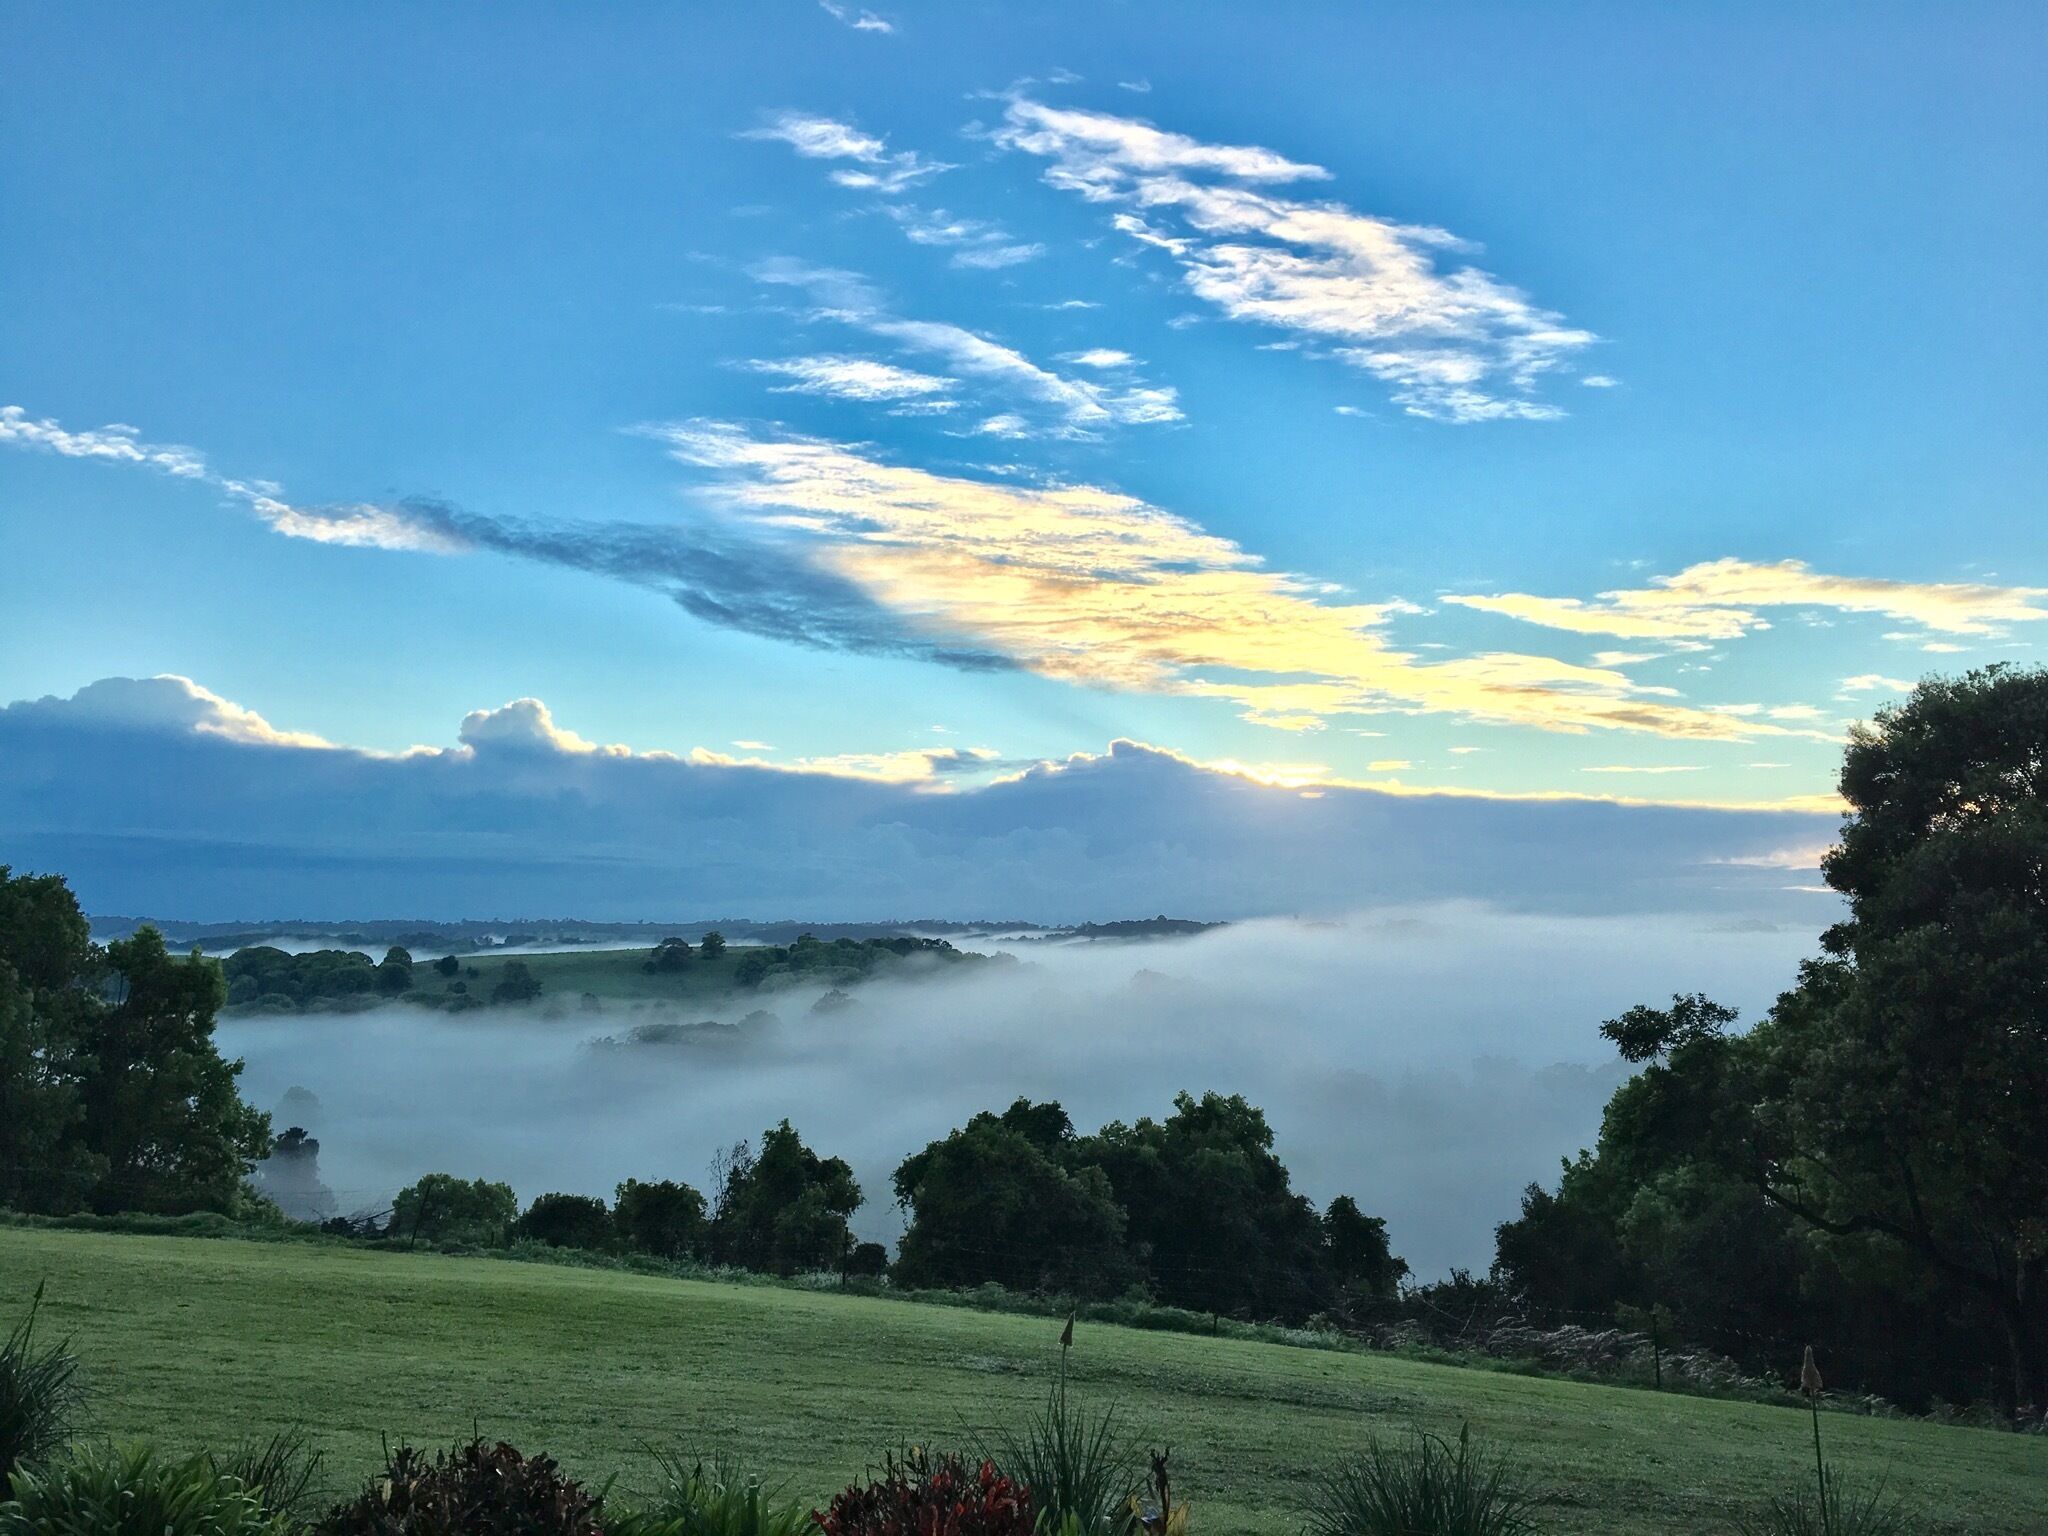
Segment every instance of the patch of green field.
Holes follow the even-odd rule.
[[[647,1477],[642,1444],[735,1453],[819,1503],[886,1450],[910,1441],[949,1442],[1016,1416],[1044,1392],[1058,1330],[1044,1320],[831,1294],[352,1248],[0,1228],[0,1295],[17,1307],[44,1277],[52,1332],[72,1332],[91,1374],[97,1430],[185,1449],[303,1424],[326,1450],[328,1482],[338,1488],[374,1466],[382,1437],[438,1443],[481,1431],[556,1455],[571,1471],[630,1491]],[[1798,1411],[1223,1339],[1081,1325],[1072,1358],[1077,1391],[1093,1402],[1114,1402],[1155,1443],[1167,1443],[1202,1533],[1291,1533],[1303,1478],[1375,1432],[1472,1430],[1502,1444],[1553,1497],[1548,1529],[1574,1533],[1689,1533],[1725,1530],[1732,1511],[1811,1468],[1808,1419]],[[2048,1532],[2048,1439],[1835,1414],[1823,1416],[1824,1436],[1845,1475],[1888,1482],[1931,1515],[1928,1532]]]

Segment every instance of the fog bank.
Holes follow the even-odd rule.
[[[715,1148],[788,1117],[816,1150],[850,1159],[869,1199],[854,1223],[863,1236],[891,1240],[902,1227],[888,1180],[896,1162],[975,1113],[1023,1096],[1060,1099],[1079,1127],[1168,1112],[1177,1090],[1239,1092],[1264,1109],[1299,1187],[1320,1203],[1345,1192],[1388,1221],[1395,1246],[1423,1276],[1490,1263],[1493,1225],[1513,1214],[1525,1183],[1555,1180],[1559,1159],[1592,1142],[1602,1106],[1623,1073],[1596,1026],[1633,1003],[1703,989],[1756,1018],[1814,949],[1815,929],[1686,917],[1539,916],[1454,903],[1374,910],[1328,925],[1260,920],[1190,938],[1134,944],[1014,945],[1021,963],[862,987],[853,1008],[812,1014],[817,987],[736,997],[719,1020],[766,1008],[778,1020],[741,1044],[590,1045],[665,1015],[621,1007],[591,1015],[560,999],[531,1013],[489,1009],[455,1017],[402,1006],[362,1014],[225,1020],[222,1049],[246,1059],[245,1094],[270,1109],[295,1085],[318,1096],[318,1111],[293,1116],[322,1140],[321,1172],[343,1210],[375,1205],[425,1170],[507,1180],[525,1201],[549,1189],[609,1194],[623,1177],[679,1177],[702,1187]]]

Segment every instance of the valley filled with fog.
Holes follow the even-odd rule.
[[[607,1196],[623,1178],[679,1178],[703,1186],[715,1151],[787,1117],[819,1152],[851,1161],[868,1199],[852,1223],[859,1236],[889,1241],[902,1229],[888,1181],[897,1162],[976,1113],[1025,1097],[1060,1100],[1080,1128],[1168,1113],[1177,1091],[1240,1093],[1265,1111],[1301,1190],[1320,1202],[1345,1192],[1388,1222],[1392,1242],[1422,1278],[1490,1262],[1494,1224],[1512,1215],[1527,1182],[1554,1183],[1559,1160],[1592,1143],[1603,1106],[1625,1070],[1596,1029],[1629,1005],[1702,990],[1756,1018],[1814,949],[1815,929],[1701,916],[1539,916],[1454,903],[1373,910],[1336,922],[1255,921],[1176,940],[1006,946],[1018,961],[866,983],[846,1007],[817,1009],[821,985],[736,993],[725,1008],[681,1012],[563,998],[449,1016],[400,1003],[361,1013],[223,1017],[221,1049],[245,1060],[244,1096],[320,1139],[320,1173],[342,1211],[382,1207],[398,1188],[430,1170],[510,1182],[523,1200],[553,1189]],[[633,1029],[653,1023],[737,1022],[762,1010],[744,1030],[630,1044]]]

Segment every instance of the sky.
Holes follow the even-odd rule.
[[[183,916],[458,909],[498,891],[534,910],[785,903],[1086,916],[1178,895],[1217,914],[1340,906],[1446,842],[1447,891],[1505,867],[1499,830],[1623,857],[1616,879],[1590,853],[1563,905],[1623,899],[1631,849],[1684,842],[1686,870],[1738,870],[1773,902],[1813,883],[1845,731],[1928,673],[2039,657],[2048,622],[2039,246],[2048,206],[2048,46],[2030,6],[878,5],[727,6],[6,6],[0,123],[11,149],[0,263],[0,693],[0,855],[91,866],[99,906],[184,901]],[[1254,858],[1268,822],[1320,853],[1296,890]],[[1160,858],[1142,879],[1116,865],[1102,817],[1137,816]],[[613,849],[634,877],[568,879],[578,847]],[[780,885],[742,874],[750,831],[784,852]],[[1172,853],[1228,844],[1243,857],[1174,882]],[[729,876],[687,863],[709,840],[732,851]],[[374,875],[378,849],[413,861],[394,888]]]

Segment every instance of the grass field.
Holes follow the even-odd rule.
[[[647,1476],[643,1444],[735,1453],[818,1502],[890,1447],[954,1441],[1015,1414],[1042,1395],[1057,1348],[1047,1321],[831,1294],[326,1246],[0,1228],[0,1293],[11,1311],[46,1277],[53,1330],[72,1333],[92,1376],[96,1431],[180,1447],[223,1444],[297,1423],[315,1434],[335,1487],[370,1470],[385,1436],[432,1444],[481,1431],[554,1454],[573,1472],[630,1490]],[[1506,1448],[1553,1498],[1547,1529],[1578,1533],[1688,1533],[1724,1530],[1732,1511],[1811,1468],[1808,1420],[1796,1411],[1281,1346],[1082,1325],[1072,1357],[1078,1393],[1120,1405],[1134,1427],[1167,1444],[1202,1533],[1291,1533],[1302,1478],[1374,1433],[1455,1432],[1462,1421]],[[1932,1514],[1928,1532],[2048,1532],[2048,1439],[1827,1414],[1823,1430],[1843,1472],[1883,1478]]]

